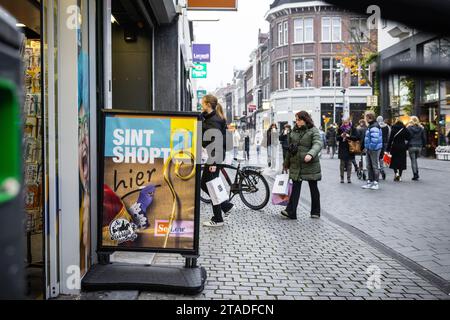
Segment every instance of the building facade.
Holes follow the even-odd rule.
[[[281,127],[286,123],[292,123],[295,119],[295,115],[298,111],[305,110],[311,114],[315,123],[324,127],[328,124],[340,122],[343,116],[351,116],[358,121],[362,114],[367,108],[367,97],[372,95],[373,89],[361,80],[361,73],[355,76],[347,69],[342,67],[338,58],[343,55],[347,55],[352,52],[355,39],[352,35],[354,31],[363,33],[364,43],[359,45],[367,45],[367,49],[376,52],[377,48],[370,48],[377,39],[377,32],[369,31],[366,24],[367,18],[332,6],[322,1],[297,1],[279,0],[274,2],[266,16],[266,20],[270,23],[270,41],[271,103],[273,121]],[[373,70],[367,70],[370,75]]]
[[[185,1],[163,0],[133,1],[109,0],[40,0],[1,0],[0,5],[17,27],[21,28],[23,36],[23,50],[19,52],[24,62],[23,114],[24,160],[25,181],[23,187],[27,228],[22,237],[26,240],[26,268],[40,284],[39,288],[33,285],[32,298],[54,298],[61,294],[77,294],[80,289],[75,278],[82,278],[97,261],[97,213],[99,192],[103,192],[102,186],[98,186],[99,126],[102,109],[122,109],[136,111],[176,111],[191,110],[192,89],[189,71],[191,61],[192,25],[188,22]],[[1,75],[5,66],[0,66]]]
[[[381,95],[381,109],[384,116],[392,120],[398,118],[407,123],[412,115],[418,116],[427,132],[427,156],[434,156],[436,147],[446,144],[446,136],[450,130],[450,85],[448,81],[436,79],[416,79],[402,75],[390,75],[382,78],[380,83]],[[450,64],[450,39],[443,38],[417,31],[390,21],[382,21],[379,26],[380,49],[380,63],[386,66],[403,63],[409,63],[446,65]]]

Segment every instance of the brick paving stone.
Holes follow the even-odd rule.
[[[288,298],[309,300],[314,299],[407,299],[404,295],[421,299],[448,299],[447,295],[394,260],[329,220],[326,216],[319,220],[311,220],[305,208],[300,208],[297,221],[288,221],[282,218],[279,213],[281,209],[270,204],[260,212],[254,212],[243,206],[239,199],[235,199],[236,209],[224,228],[216,229],[201,228],[199,264],[206,268],[209,276],[206,287],[215,289],[191,298],[196,300],[211,299],[279,299]],[[421,219],[413,217],[414,225],[400,226],[398,216],[386,215],[380,218],[373,212],[347,210],[354,221],[368,226],[373,223],[377,226],[369,229],[368,235],[376,229],[380,238],[384,234],[398,236],[399,246],[412,247],[403,243],[403,239],[412,239],[419,230],[423,235],[430,232],[419,229],[427,225]],[[356,193],[360,194],[359,186],[348,186],[341,192],[328,192],[342,186],[333,185],[333,177],[337,173],[336,162],[324,163],[324,181],[321,185],[324,206],[328,210],[330,204],[339,209],[343,199],[357,200],[364,199],[351,196]],[[370,275],[366,272],[370,266],[379,266],[382,272],[381,283],[383,289],[373,292],[367,289]],[[157,255],[154,260],[159,264],[184,265],[183,258],[170,255]],[[434,234],[440,230],[439,236],[442,242],[448,238],[445,228],[439,228],[434,221],[429,227]],[[210,219],[213,210],[209,206],[202,204],[202,221]],[[167,295],[142,292],[139,298],[158,299]],[[385,190],[380,193],[389,200],[391,187],[382,186]],[[365,193],[366,201],[376,200],[374,193]],[[446,218],[442,217],[437,219],[445,225]],[[413,185],[405,184],[405,188],[418,188]],[[398,228],[402,229],[398,235],[392,233]],[[344,191],[351,195],[342,197]],[[421,223],[420,227],[415,227],[415,223]],[[357,205],[350,207],[359,208],[359,201]]]

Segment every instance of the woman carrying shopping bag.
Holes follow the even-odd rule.
[[[202,99],[203,117],[203,127],[202,129],[203,137],[205,137],[205,133],[209,130],[215,130],[211,133],[213,137],[219,133],[222,135],[223,142],[223,146],[215,146],[216,149],[222,147],[222,150],[214,150],[215,154],[208,154],[208,164],[204,167],[201,183],[202,190],[209,195],[207,183],[219,177],[220,173],[220,169],[219,167],[225,159],[226,153],[226,121],[219,116],[216,111],[218,104],[217,98],[212,95],[207,95]],[[227,215],[233,208],[233,204],[227,201],[219,205],[213,206],[213,211],[214,215],[212,219],[204,223],[204,226],[213,228],[222,227],[224,224],[224,220],[222,214],[222,210]],[[202,145],[203,149],[208,149],[209,145],[215,142],[215,138],[211,141],[203,140]],[[212,158],[216,158],[220,155],[216,153],[221,151],[222,155],[219,160],[214,163],[210,163]]]
[[[391,154],[392,158],[390,168],[394,170],[395,174],[394,182],[402,182],[402,177],[403,171],[407,170],[407,143],[410,139],[410,133],[405,126],[401,120],[397,120],[392,129],[391,135],[388,143],[387,152]]]
[[[289,172],[290,178],[293,182],[292,194],[287,208],[280,213],[285,217],[293,220],[297,220],[297,209],[299,202],[301,192],[302,182],[307,181],[310,187],[312,204],[311,213],[311,218],[320,218],[321,213],[320,194],[318,187],[318,183],[322,178],[320,161],[319,156],[323,146],[319,130],[315,126],[311,117],[307,112],[303,111],[296,114],[296,125],[289,137],[289,150],[284,163],[284,170]]]

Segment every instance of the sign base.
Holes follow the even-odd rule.
[[[132,290],[171,293],[189,295],[196,295],[203,292],[207,276],[206,270],[202,267],[192,268],[165,266],[141,266],[118,264],[108,264],[106,265],[94,265],[82,280],[82,290],[90,292],[93,291],[110,291],[121,290],[119,291]]]

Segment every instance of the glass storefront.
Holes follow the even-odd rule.
[[[23,198],[24,210],[26,214],[25,230],[26,234],[26,296],[31,299],[41,299],[45,298],[44,279],[45,266],[44,259],[44,177],[43,136],[44,121],[43,102],[43,91],[41,78],[42,70],[42,43],[41,8],[35,1],[23,0],[14,1],[0,0],[0,5],[16,19],[17,26],[23,35],[21,54],[23,63],[23,103],[22,107],[23,165],[24,189]]]
[[[448,123],[449,117],[448,118],[450,102],[447,98],[450,92],[450,87],[447,81],[433,80],[425,80],[420,94],[420,118],[426,129],[428,134],[428,154],[432,155],[438,146],[447,144],[446,137],[450,124]],[[423,62],[426,64],[448,65],[450,62],[450,40],[446,38],[441,38],[423,44],[421,47],[423,54]]]

